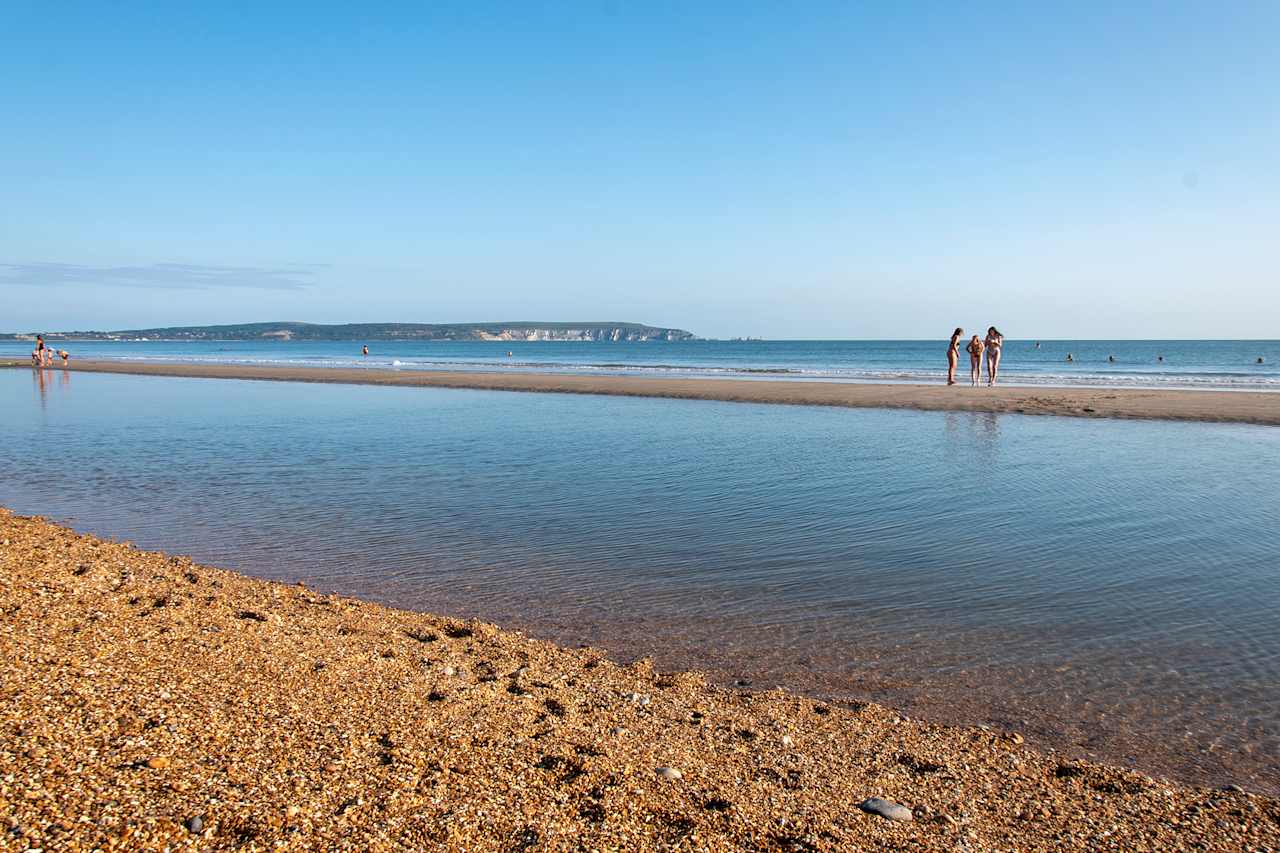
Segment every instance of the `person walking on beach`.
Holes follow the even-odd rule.
[[[963,329],[957,327],[951,337],[947,355],[948,363],[947,386],[956,385],[956,372],[958,367],[959,357],[959,340],[963,334]]]
[[[974,334],[965,350],[970,354],[971,364],[971,386],[976,387],[980,384],[982,367],[982,357],[985,347],[978,335]]]
[[[62,364],[65,369],[68,366],[69,358],[69,352],[64,349],[60,349],[58,352],[59,357],[62,359]]]
[[[988,382],[988,386],[993,386],[997,382],[1004,336],[992,325],[988,330],[985,342]]]
[[[51,361],[51,355],[41,334],[37,334],[36,339],[36,363],[41,366],[47,366]]]

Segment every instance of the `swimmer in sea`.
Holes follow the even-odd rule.
[[[362,346],[362,354],[363,356],[367,356],[369,352],[368,349],[367,345]]]
[[[1069,362],[1073,362],[1074,360],[1072,353],[1068,353],[1066,357],[1066,361]]]
[[[982,357],[985,346],[979,336],[974,334],[965,350],[970,354],[971,362],[971,386],[976,387],[980,384],[982,364]]]
[[[1108,357],[1108,361],[1112,363],[1114,363],[1115,359],[1113,355],[1109,355]]]

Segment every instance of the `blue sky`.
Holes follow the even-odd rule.
[[[749,3],[59,4],[9,2],[0,5],[0,331],[299,319],[319,322],[616,319],[684,327],[708,336],[944,338],[951,327],[997,324],[1012,337],[1280,337],[1280,3]]]

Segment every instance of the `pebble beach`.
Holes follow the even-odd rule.
[[[715,688],[697,673],[657,672],[647,660],[621,667],[597,649],[560,647],[478,622],[400,610],[252,578],[0,510],[0,769],[0,848],[8,850],[1034,850],[1280,850],[1280,802],[1245,790],[1197,788],[1027,748],[1018,732],[930,725],[873,704],[831,704],[780,691]]]

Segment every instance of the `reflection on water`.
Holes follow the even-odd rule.
[[[663,667],[692,667],[837,697],[872,698],[935,717],[1014,726],[1047,744],[1198,779],[1276,788],[1280,747],[1279,504],[1273,482],[1280,467],[1280,429],[1233,426],[791,407],[577,396],[77,375],[75,394],[49,371],[35,371],[36,402],[0,408],[10,447],[0,459],[0,504],[268,577],[296,580],[410,607],[480,616],[565,641],[600,643],[621,656],[653,655]],[[20,398],[21,371],[0,371],[0,394]]]
[[[941,413],[946,441],[944,447],[946,458],[953,460],[976,457],[989,465],[995,462],[1000,446],[1001,414],[993,412],[968,412],[949,411]]]
[[[47,411],[47,400],[50,387],[56,382],[61,392],[66,393],[69,389],[71,381],[70,371],[64,368],[53,368],[49,367],[39,368],[32,367],[31,371],[33,383],[42,411]]]

